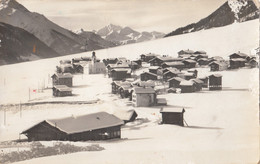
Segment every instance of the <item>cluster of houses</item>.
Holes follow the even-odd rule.
[[[183,93],[190,93],[200,91],[204,88],[209,88],[209,90],[222,90],[222,75],[218,74],[213,74],[209,76],[198,78],[198,71],[195,69],[200,66],[209,66],[212,71],[219,71],[229,69],[235,69],[247,66],[252,67],[257,67],[258,65],[256,58],[239,52],[231,55],[229,61],[225,61],[222,57],[217,56],[209,58],[205,51],[193,51],[188,49],[179,51],[177,59],[175,58],[163,55],[163,56],[150,53],[141,55],[140,59],[131,61],[124,58],[112,58],[104,59],[103,62],[96,58],[94,51],[91,58],[87,57],[75,58],[71,60],[64,60],[60,61],[60,65],[57,69],[57,73],[52,76],[53,84],[53,96],[67,96],[72,95],[73,78],[73,74],[80,73],[94,74],[107,72],[109,78],[112,78],[111,88],[112,94],[118,94],[122,98],[128,98],[132,103],[134,107],[141,107],[160,106],[161,110],[162,119],[161,123],[166,124],[173,124],[183,126],[185,122],[184,117],[185,108],[177,108],[167,104],[166,99],[157,97],[160,86],[168,84],[168,92],[176,93],[178,89]],[[72,141],[91,140],[104,140],[116,138],[121,138],[121,126],[128,122],[134,121],[138,115],[135,110],[118,110],[112,114],[101,112],[75,117],[74,116],[60,119],[55,119],[45,120],[20,133],[27,136],[29,141],[54,140],[68,140]],[[137,76],[134,72],[140,68],[145,63],[150,63],[148,69]]]
[[[102,74],[106,72],[106,69],[105,64],[98,59],[96,57],[95,52],[92,52],[92,57],[86,57],[74,58],[71,60],[61,60],[60,62],[60,66],[55,67],[57,68],[56,73],[55,73],[51,76],[52,80],[53,88],[53,96],[58,97],[66,96],[70,96],[72,95],[72,91],[71,87],[73,86],[73,74]]]

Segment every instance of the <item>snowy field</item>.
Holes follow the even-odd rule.
[[[19,162],[24,164],[45,163],[64,163],[68,164],[81,163],[146,163],[207,164],[211,163],[222,164],[256,163],[259,159],[259,139],[258,90],[258,69],[250,69],[244,68],[239,70],[216,72],[223,75],[223,91],[209,91],[205,89],[196,93],[174,94],[164,94],[157,97],[166,97],[168,105],[185,106],[184,118],[189,126],[182,127],[171,125],[160,125],[161,117],[159,107],[145,108],[133,108],[127,99],[122,99],[117,95],[111,95],[111,80],[103,75],[74,75],[73,97],[57,98],[65,101],[82,100],[98,100],[97,103],[80,105],[72,104],[58,104],[23,106],[21,113],[18,107],[6,108],[6,126],[3,121],[4,109],[0,109],[0,141],[13,140],[18,139],[21,132],[34,124],[46,119],[79,115],[101,111],[112,113],[117,110],[128,109],[135,109],[138,115],[137,121],[122,126],[122,139],[118,140],[104,141],[75,142],[76,145],[84,145],[94,143],[100,144],[105,150],[98,152],[84,152],[40,158]],[[177,56],[177,51],[183,49],[206,50],[210,56],[221,56],[225,58],[233,52],[239,51],[251,54],[251,50],[258,46],[258,34],[257,30],[259,22],[256,20],[225,27],[152,41],[96,51],[97,58],[124,56],[130,59],[138,58],[140,54],[152,52]],[[0,90],[1,94],[0,100],[1,104],[23,103],[28,101],[28,89],[36,89],[43,85],[50,85],[48,77],[54,72],[56,66],[61,59],[69,59],[92,54],[88,52],[59,58],[48,59],[5,66],[0,66]],[[40,93],[31,93],[31,101],[54,100],[51,96],[51,90],[47,89]],[[210,75],[209,68],[198,68],[198,76]],[[26,138],[22,134],[20,138]]]

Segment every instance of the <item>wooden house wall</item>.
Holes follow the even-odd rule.
[[[218,77],[210,76],[209,79],[209,90],[221,90],[222,88],[222,77]]]
[[[195,91],[195,86],[193,85],[191,86],[180,86],[181,90],[181,93],[191,93]]]
[[[137,94],[133,93],[132,96],[133,105],[136,107],[147,107],[152,106],[155,104],[156,98],[156,96],[153,92],[152,94],[150,93],[144,94],[146,93],[141,94]]]
[[[141,74],[140,77],[141,81],[153,80],[157,80],[157,76],[155,76],[145,73]]]
[[[183,119],[183,113],[175,113],[167,112],[163,112],[162,115],[162,123],[165,124],[172,124],[182,126],[184,126]]]
[[[122,80],[126,78],[129,78],[129,74],[128,76],[127,72],[123,72],[119,71],[117,72],[111,72],[111,76],[113,80]]]
[[[173,88],[171,87],[176,88],[180,88],[180,81],[175,80],[171,80],[170,82],[169,80],[169,88]]]

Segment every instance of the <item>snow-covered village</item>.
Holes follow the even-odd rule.
[[[183,1],[171,0],[163,2],[142,0],[138,2],[128,1],[81,1],[62,0],[55,2],[47,1],[4,0],[0,2],[0,132],[0,163],[34,164],[57,163],[72,164],[79,163],[114,164],[129,163],[152,164],[259,164],[260,145],[259,138],[259,2],[248,0],[195,1],[191,0]],[[142,16],[154,10],[155,6],[164,11],[157,16],[161,23],[164,17],[163,13],[175,15],[187,13],[179,7],[190,9],[191,14],[200,13],[193,19],[186,17],[191,22],[182,24],[166,22],[160,26],[173,26],[165,29],[154,26],[152,31],[133,24],[130,13],[141,16],[139,21],[149,18]],[[120,25],[110,24],[102,28],[95,27],[96,31],[78,26],[82,21],[68,22],[76,19],[80,11],[85,12],[84,5],[88,5],[88,11],[92,12],[90,4],[99,9],[100,16],[104,17],[101,11],[105,10],[106,20],[114,14],[108,9],[119,11],[123,7],[127,7],[126,15],[113,18],[121,22],[130,22]],[[54,5],[60,5],[59,13],[66,15],[74,5],[79,11],[71,10],[77,14],[67,18],[52,17],[57,9]],[[195,4],[205,10],[205,14],[201,11],[193,10]],[[70,24],[76,24],[80,30],[75,30]],[[103,27],[101,18],[99,27]],[[91,22],[85,22],[89,27]],[[133,28],[127,27],[132,23]],[[145,3],[147,7],[141,8]],[[182,19],[175,17],[176,21]]]

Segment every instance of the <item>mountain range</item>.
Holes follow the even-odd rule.
[[[76,53],[82,52],[88,50],[93,50],[111,47],[116,45],[109,41],[104,40],[99,36],[92,32],[88,32],[88,34],[84,35],[78,35],[69,30],[66,29],[56,24],[49,20],[44,16],[35,12],[31,12],[23,6],[14,0],[1,0],[0,5],[0,22],[8,24],[12,26],[17,27],[23,29],[32,34],[41,41],[56,52],[55,55],[61,56]],[[47,54],[42,56],[37,56],[40,58],[47,56]],[[0,55],[0,60],[4,59]],[[15,30],[18,32],[21,30]],[[12,36],[15,37],[15,35]]]
[[[110,24],[106,26],[97,31],[96,33],[102,37],[103,39],[116,43],[117,45],[121,45],[125,44],[134,43],[152,40],[155,39],[161,38],[166,35],[165,34],[160,32],[152,31],[154,32],[140,32],[136,31],[129,27],[123,27],[116,25]]]
[[[226,2],[215,11],[211,14],[205,18],[202,19],[196,23],[193,23],[188,25],[184,27],[181,27],[173,31],[165,36],[166,37],[183,34],[213,28],[225,26],[237,22],[242,22],[259,18],[259,10],[255,4],[252,0],[229,0]]]

